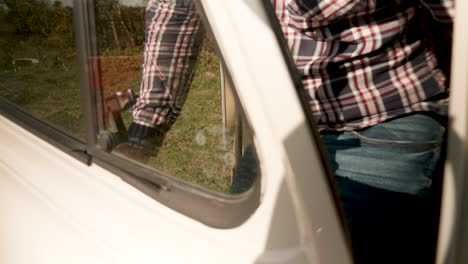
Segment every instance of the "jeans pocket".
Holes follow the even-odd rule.
[[[427,192],[431,185],[437,164],[441,163],[440,156],[443,145],[445,128],[429,117],[421,115],[410,115],[376,125],[358,132],[348,132],[356,142],[351,146],[343,147],[338,144],[326,146],[333,149],[328,149],[335,171],[336,175],[348,178],[355,181],[386,190],[414,195],[421,195]],[[351,141],[347,137],[347,142]]]
[[[445,128],[437,121],[425,115],[419,114],[413,114],[408,116],[402,117],[375,125],[360,131],[353,131],[352,133],[364,144],[377,146],[416,149],[422,150],[425,149],[431,149],[439,147],[442,145],[445,131]]]
[[[441,146],[441,140],[423,141],[412,141],[398,140],[394,140],[374,138],[365,135],[361,132],[353,131],[351,132],[364,143],[366,144],[385,147],[392,147],[409,148],[424,149],[428,149],[435,148]]]

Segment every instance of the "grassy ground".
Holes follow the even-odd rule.
[[[232,149],[226,148],[223,144],[222,130],[221,99],[218,58],[212,52],[204,51],[201,58],[186,104],[178,120],[167,136],[161,152],[158,157],[150,160],[150,165],[163,169],[186,180],[194,182],[214,190],[225,191],[229,190],[233,158]]]
[[[72,43],[58,43],[52,39],[13,39],[0,43],[2,64],[0,66],[0,96],[6,98],[39,117],[49,121],[69,132],[76,137],[83,138],[85,133],[80,99],[79,80],[75,49]],[[219,191],[228,191],[230,184],[230,175],[232,168],[232,151],[224,147],[222,143],[220,82],[218,59],[211,49],[205,49],[202,54],[188,99],[180,117],[167,136],[162,150],[157,158],[150,159],[149,165],[191,182]],[[106,95],[116,90],[131,88],[138,89],[140,71],[141,53],[132,51],[130,55],[126,53],[128,60],[107,58],[101,65],[101,82]],[[18,58],[37,58],[39,63],[11,63]],[[116,55],[120,53],[112,52],[107,55]]]
[[[53,123],[69,132],[76,137],[83,138],[85,134],[80,99],[78,68],[76,61],[76,52],[71,43],[65,47],[61,45],[57,46],[53,39],[31,39],[11,38],[8,44],[2,43],[1,47],[2,63],[0,70],[0,95],[35,115]],[[14,59],[31,58],[37,59],[38,63],[23,62],[17,61],[13,64]]]

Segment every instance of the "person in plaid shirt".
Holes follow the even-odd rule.
[[[423,34],[422,26],[446,24],[450,27],[454,12],[454,0],[270,0],[274,9],[307,94],[311,113],[315,118],[327,151],[347,217],[357,263],[429,263],[434,256],[437,218],[437,187],[431,183],[440,181],[440,167],[443,162],[443,152],[448,96],[446,76],[437,60],[435,51]],[[192,80],[204,33],[200,20],[191,0],[149,0],[146,12],[147,25],[142,80],[139,97],[133,109],[133,121],[129,128],[129,144],[144,161],[149,155],[156,155],[166,132],[176,120],[183,106]]]

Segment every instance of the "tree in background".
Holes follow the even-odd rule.
[[[56,1],[52,7],[46,2],[38,0],[3,0],[7,8],[6,22],[14,26],[15,28],[15,33],[20,34],[39,34],[45,36],[58,31],[72,31],[71,15],[64,11],[61,2]]]
[[[0,3],[0,19],[5,20],[0,27],[0,35],[3,28],[7,27],[12,28],[15,35],[48,37],[55,41],[67,44],[74,40],[73,31],[72,8],[63,6],[62,2],[56,1],[51,4],[47,1],[39,0],[2,0],[4,4]],[[127,6],[121,5],[118,0],[95,0],[95,21],[98,44],[101,51],[115,49],[120,50],[133,49],[142,45],[144,40],[144,7]]]
[[[97,39],[100,50],[113,49],[124,50],[129,49],[133,49],[142,45],[144,38],[144,7],[121,6],[118,0],[95,0],[96,29],[98,37]]]

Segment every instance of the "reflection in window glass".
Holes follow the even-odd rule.
[[[72,16],[73,8],[70,1],[15,0],[0,0],[0,80],[0,96],[14,103],[33,114],[54,124],[79,138],[84,138],[84,129],[81,110],[78,71]]]
[[[98,44],[98,77],[104,111],[98,142],[102,149],[129,158],[188,181],[221,192],[240,193],[250,188],[256,176],[258,164],[253,146],[251,132],[233,95],[233,91],[221,70],[219,59],[214,51],[214,44],[207,37],[200,18],[191,1],[162,1],[152,0],[140,6],[129,2],[113,0],[109,1],[97,0],[95,4],[96,31]]]

